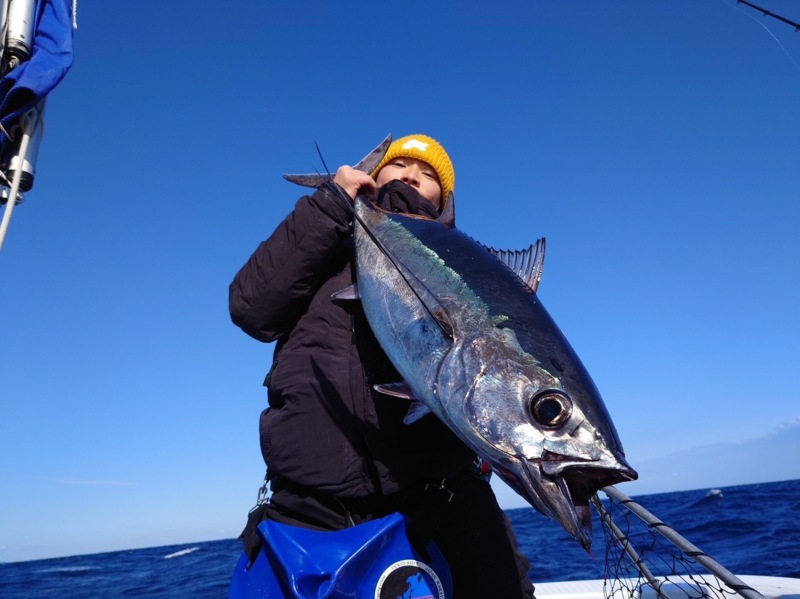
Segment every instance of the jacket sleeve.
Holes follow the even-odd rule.
[[[298,201],[294,209],[266,241],[262,242],[247,262],[236,275],[229,288],[229,310],[233,322],[249,335],[263,342],[272,342],[290,330],[307,307],[314,294],[330,275],[329,266],[351,233],[349,214],[325,189],[320,189],[311,196],[305,196]]]

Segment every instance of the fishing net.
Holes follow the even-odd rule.
[[[763,596],[744,583],[664,523],[614,488],[602,489],[607,499],[594,498],[594,505],[602,522],[606,548],[604,580],[604,596],[617,599],[626,598],[716,598],[737,597],[758,598]]]

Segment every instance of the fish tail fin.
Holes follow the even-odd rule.
[[[357,163],[352,167],[356,170],[368,173],[373,172],[385,155],[392,142],[392,137],[390,133],[381,143]],[[326,177],[317,171],[315,174],[284,174],[282,177],[288,181],[304,187],[318,188],[325,184]],[[317,152],[321,154],[317,144]],[[324,167],[327,171],[327,166]],[[330,172],[327,176],[330,177]]]

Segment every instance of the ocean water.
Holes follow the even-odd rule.
[[[7,599],[49,599],[139,597],[162,599],[227,597],[228,584],[241,550],[240,544],[234,539],[23,562],[0,564],[0,597]],[[649,495],[632,499],[732,572],[742,574],[800,577],[800,480]],[[522,550],[532,563],[531,578],[534,582],[604,578],[616,557],[611,554],[596,513],[595,518],[595,540],[591,554],[587,554],[555,523],[529,509],[508,510]],[[656,545],[647,550],[654,555],[669,551]],[[651,534],[631,530],[631,537]],[[624,518],[614,518],[625,529]],[[648,543],[645,538],[637,538],[637,542]]]

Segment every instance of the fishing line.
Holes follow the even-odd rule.
[[[725,0],[719,0],[731,8],[743,14],[757,23],[766,30],[773,39],[779,46],[796,69],[800,72],[800,65],[789,53],[785,47],[767,26],[762,22],[757,19],[751,14],[746,12],[738,6],[739,2],[735,4],[730,4]]]

